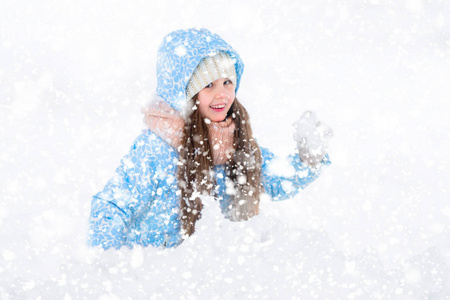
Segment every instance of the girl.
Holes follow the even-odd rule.
[[[137,138],[104,190],[93,197],[88,242],[91,246],[101,246],[105,249],[138,244],[145,246],[170,247],[177,246],[186,238],[194,233],[196,221],[201,217],[203,196],[212,196],[219,202],[223,215],[232,221],[246,220],[258,214],[260,196],[265,192],[275,200],[290,198],[318,177],[322,165],[329,164],[328,158],[325,154],[326,138],[332,134],[329,130],[323,130],[318,136],[320,125],[311,113],[307,113],[300,120],[297,127],[298,154],[290,157],[295,172],[291,177],[278,176],[270,172],[274,155],[266,149],[259,146],[253,137],[248,113],[236,97],[244,65],[238,53],[220,37],[205,29],[176,30],[165,37],[158,51],[157,66],[157,98],[151,105],[143,110],[147,129]],[[319,142],[313,147],[314,138]]]

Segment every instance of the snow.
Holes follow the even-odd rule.
[[[320,162],[328,151],[327,150],[329,142],[333,134],[331,128],[324,123],[318,120],[315,112],[305,111],[299,119],[294,124],[295,131],[294,135],[294,139],[297,143],[297,149],[299,149],[300,156],[303,162],[312,164],[316,164]]]
[[[450,111],[448,106],[450,73],[450,8],[447,1],[430,0],[312,1],[217,1],[213,6],[203,0],[193,0],[183,7],[180,1],[24,1],[6,1],[0,11],[0,238],[0,299],[450,299],[450,208],[448,201]],[[176,249],[135,248],[104,252],[87,248],[85,244],[91,196],[103,187],[143,126],[140,107],[150,99],[155,89],[156,50],[165,35],[175,29],[203,26],[219,34],[239,51],[246,65],[238,96],[250,113],[253,128],[259,143],[282,155],[289,154],[295,147],[293,123],[307,110],[316,111],[319,118],[333,129],[334,136],[329,145],[329,155],[333,163],[319,179],[293,199],[281,202],[262,201],[260,215],[247,222],[233,223],[222,218],[214,202],[209,201],[197,234]],[[289,172],[279,167],[276,172]]]

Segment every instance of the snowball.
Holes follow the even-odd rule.
[[[294,127],[296,130],[294,134],[294,140],[297,141],[297,145],[299,149],[306,149],[310,156],[314,157],[323,155],[325,153],[328,146],[329,139],[332,137],[332,131],[330,127],[323,123],[317,120],[316,113],[309,111],[305,111],[299,119],[299,120],[294,123]]]

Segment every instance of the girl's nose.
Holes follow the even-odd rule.
[[[227,97],[226,91],[224,86],[220,86],[216,87],[216,89],[215,94],[216,98],[223,98]]]

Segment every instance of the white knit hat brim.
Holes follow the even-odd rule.
[[[203,58],[198,65],[192,75],[186,89],[186,95],[188,100],[195,96],[199,92],[209,84],[214,81],[221,78],[228,78],[236,87],[236,72],[235,65],[236,61],[226,52],[220,51],[214,55]]]

